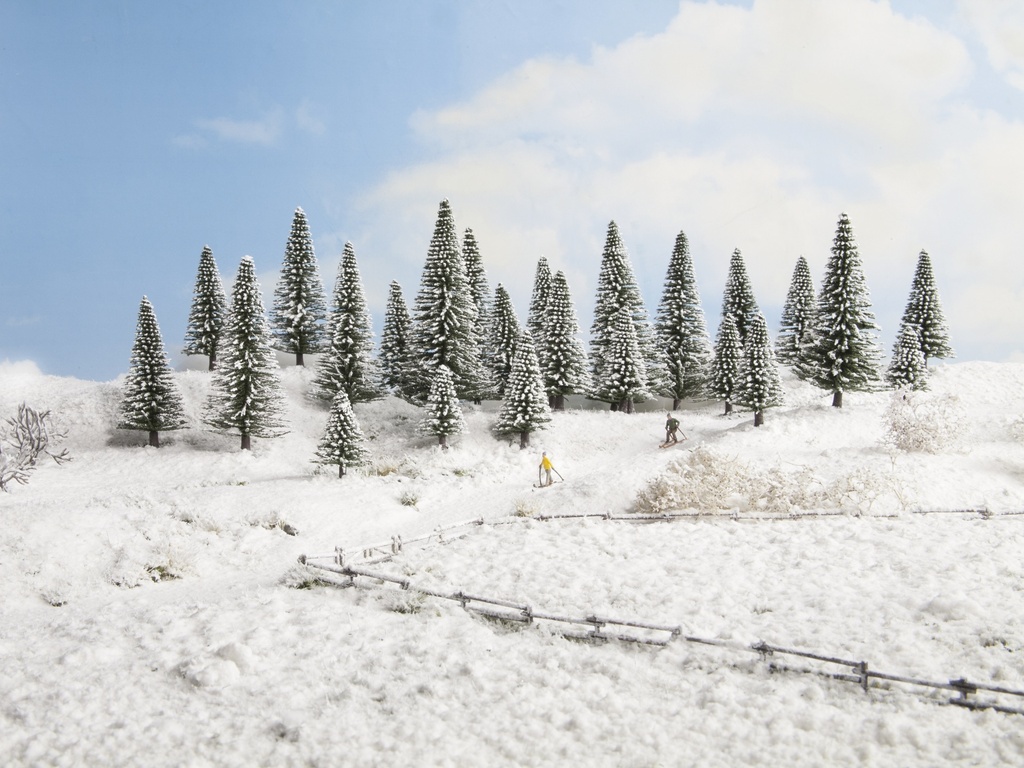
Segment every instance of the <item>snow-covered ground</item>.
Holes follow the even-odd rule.
[[[755,430],[749,412],[724,418],[718,403],[687,407],[680,416],[688,442],[660,451],[663,410],[627,415],[587,409],[558,414],[526,452],[490,436],[495,404],[466,409],[470,431],[444,453],[415,431],[418,411],[396,399],[356,406],[374,467],[344,477],[311,463],[327,411],[304,398],[310,371],[284,369],[291,433],[240,453],[236,439],[206,432],[197,419],[210,380],[204,371],[176,374],[195,428],[163,435],[164,448],[145,448],[146,435],[113,430],[121,385],[43,376],[30,364],[0,364],[0,416],[12,415],[19,402],[51,410],[68,429],[71,464],[42,463],[29,483],[0,498],[0,763],[6,766],[551,765],[1019,765],[1024,763],[1024,716],[943,706],[951,692],[896,685],[869,690],[822,675],[772,672],[758,654],[676,640],[663,648],[623,643],[594,644],[569,641],[544,622],[527,627],[480,618],[454,603],[362,579],[357,590],[316,585],[297,557],[418,535],[475,517],[488,521],[445,543],[411,547],[376,568],[438,592],[465,590],[571,616],[602,615],[681,627],[684,633],[743,647],[760,642],[869,662],[875,670],[932,680],[959,678],[1024,690],[1024,514],[1024,473],[1024,364],[944,364],[932,373],[932,397],[955,393],[966,425],[960,441],[938,454],[896,452],[882,445],[888,394],[847,394],[843,410],[830,408],[830,396],[786,378],[788,401]],[[695,484],[722,507],[696,518],[640,524],[606,520],[540,520],[541,515],[636,511],[638,498],[689,497]],[[541,449],[550,452],[565,482],[534,489]],[[839,514],[791,519],[764,519],[786,508]],[[918,514],[984,508],[988,513]],[[799,658],[774,661],[810,670]],[[723,489],[723,474],[740,480]]]

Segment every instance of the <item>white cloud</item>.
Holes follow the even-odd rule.
[[[989,61],[995,70],[1003,74],[1008,83],[1024,91],[1024,6],[1017,0],[959,0],[958,5],[959,10],[973,27],[986,49]]]
[[[257,120],[239,120],[223,117],[211,119],[200,119],[195,121],[196,127],[220,140],[248,144],[272,145],[281,135],[284,127],[285,117],[284,111],[278,108],[267,113]]]
[[[607,221],[615,218],[633,257],[651,310],[655,307],[675,235],[682,228],[689,236],[706,308],[716,313],[730,253],[740,247],[762,306],[781,305],[797,256],[806,255],[816,276],[824,268],[839,212],[851,215],[879,319],[891,336],[904,306],[918,250],[929,249],[953,328],[978,337],[988,318],[1000,318],[1005,340],[1024,334],[1024,320],[1009,301],[1024,285],[1013,248],[1023,240],[1018,215],[1024,207],[1024,127],[1008,118],[970,108],[966,89],[975,69],[962,39],[921,19],[900,17],[887,3],[864,0],[762,0],[750,8],[686,2],[663,34],[631,38],[611,49],[596,49],[589,61],[545,58],[528,61],[463,103],[415,115],[412,125],[435,155],[433,160],[392,174],[361,202],[373,250],[402,254],[410,269],[422,263],[439,199],[450,197],[460,227],[474,227],[492,280],[512,287],[518,307],[524,307],[539,254],[568,273],[581,315],[589,311]],[[973,301],[991,287],[992,305],[972,315]]]

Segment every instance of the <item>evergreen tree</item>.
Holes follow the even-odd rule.
[[[368,456],[364,445],[365,439],[354,413],[352,406],[344,390],[339,390],[332,402],[330,413],[324,434],[319,444],[316,454],[318,463],[325,465],[334,464],[338,466],[339,478],[344,477],[347,467],[364,465]]]
[[[241,436],[241,450],[251,450],[251,437],[276,437],[282,434],[283,423],[281,415],[284,405],[278,366],[271,344],[271,335],[252,258],[246,255],[241,261],[232,291],[232,302],[218,346],[220,363],[213,373],[212,390],[207,400],[204,421],[214,429],[237,431]]]
[[[781,315],[780,330],[776,340],[776,356],[779,362],[797,368],[798,372],[802,369],[802,362],[813,342],[813,331],[816,309],[816,297],[810,272],[806,259],[800,255],[796,264]]]
[[[333,305],[328,325],[331,335],[326,352],[319,361],[313,388],[314,396],[332,401],[339,391],[345,391],[350,403],[366,402],[380,397],[377,365],[372,356],[374,343],[371,319],[368,311],[355,252],[351,242],[346,242],[340,262],[334,288]]]
[[[529,332],[524,330],[516,341],[513,368],[506,392],[504,403],[500,411],[494,432],[499,435],[520,434],[520,450],[529,446],[530,433],[542,428],[550,419],[550,411],[532,338]]]
[[[929,254],[924,250],[920,251],[909,298],[901,322],[901,326],[913,326],[917,330],[922,353],[927,363],[927,358],[950,358],[955,356],[949,341],[949,332],[940,303]]]
[[[437,436],[440,447],[447,450],[448,446],[447,439],[449,435],[461,434],[467,431],[451,370],[446,365],[437,365],[434,370],[429,392],[425,406],[425,415],[418,427],[421,433]]]
[[[714,396],[724,401],[724,413],[728,416],[732,411],[732,405],[739,393],[743,383],[742,372],[744,349],[740,339],[734,314],[724,314],[720,324],[715,344],[708,383],[708,390]]]
[[[818,300],[818,310],[816,314],[815,343],[809,378],[819,387],[833,393],[833,407],[842,407],[843,392],[867,390],[876,386],[880,379],[880,356],[875,333],[878,329],[871,309],[870,298],[848,215],[842,213],[839,220],[830,258]]]
[[[490,290],[486,271],[483,265],[478,243],[471,227],[464,231],[462,250],[468,288],[473,302],[476,308],[476,332],[481,339],[486,339],[490,313]]]
[[[304,365],[304,354],[321,352],[325,343],[324,323],[327,313],[326,301],[320,277],[309,227],[305,214],[301,208],[296,208],[290,234],[286,244],[285,253],[279,281],[275,290],[275,298],[271,318],[276,346],[281,352],[296,354],[296,365]]]
[[[535,273],[535,278],[528,311],[526,326],[538,347],[539,360],[543,361],[540,356],[540,341],[543,337],[545,312],[550,293],[552,280],[552,274],[546,257],[541,256],[538,261]]]
[[[894,389],[907,388],[914,390],[920,390],[927,389],[927,372],[926,360],[921,348],[920,336],[917,329],[914,325],[904,324],[894,345],[891,361],[885,376],[886,380]]]
[[[504,286],[499,283],[495,290],[489,334],[489,343],[490,357],[487,362],[493,383],[494,394],[497,399],[504,399],[508,383],[512,373],[516,342],[521,332],[521,328],[509,295]]]
[[[631,265],[616,224],[613,220],[609,225],[598,279],[596,304],[591,327],[591,345],[592,395],[595,399],[604,400],[600,393],[615,389],[607,380],[611,373],[608,369],[611,343],[614,335],[613,326],[620,310],[625,309],[633,322],[636,339],[644,365],[646,380],[641,390],[646,391],[651,380],[659,378],[663,363]],[[612,400],[612,409],[618,408],[618,400]]]
[[[393,280],[390,284],[383,325],[380,351],[378,356],[382,385],[390,391],[407,400],[414,395],[414,378],[409,359],[409,347],[411,322],[401,286]]]
[[[745,345],[749,326],[760,311],[757,304],[746,270],[740,249],[735,249],[731,257],[723,299],[722,315],[730,314],[734,317],[741,342]]]
[[[155,314],[150,301],[144,295],[139,308],[135,339],[131,353],[130,366],[126,379],[118,428],[148,431],[150,447],[160,447],[159,432],[182,429],[186,424],[181,396],[173,378]]]
[[[413,310],[412,347],[413,366],[418,371],[416,400],[426,399],[437,367],[443,365],[449,369],[459,397],[474,400],[486,393],[488,383],[474,331],[476,311],[469,289],[454,220],[448,200],[440,203],[438,216]]]
[[[673,399],[673,410],[678,409],[682,399],[699,395],[705,387],[711,350],[704,313],[701,303],[686,235],[681,231],[677,236],[667,272],[662,296],[654,326],[665,360],[664,386],[660,393]]]
[[[544,351],[538,354],[539,360],[543,360],[542,369],[543,380],[551,408],[560,411],[565,409],[565,395],[585,393],[590,386],[587,364],[587,356],[579,336],[580,329],[565,275],[560,269],[553,277],[544,317],[543,334],[537,346]]]
[[[764,317],[759,312],[748,328],[747,342],[744,346],[744,364],[742,370],[743,384],[736,397],[738,403],[754,411],[754,426],[762,426],[764,419],[764,412],[767,408],[781,405],[783,401],[783,391],[780,377]]]
[[[205,355],[209,357],[209,371],[215,368],[217,343],[227,312],[227,299],[212,251],[209,246],[205,246],[201,254],[185,338],[184,355]]]
[[[616,410],[626,413],[633,413],[634,403],[650,398],[646,366],[636,335],[636,327],[627,308],[623,307],[616,314],[613,320],[602,372],[603,378],[595,384],[597,399],[616,404]]]

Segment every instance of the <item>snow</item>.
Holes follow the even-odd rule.
[[[445,452],[415,430],[421,412],[394,399],[354,406],[374,464],[338,480],[336,469],[312,463],[327,420],[327,408],[306,397],[313,371],[283,369],[290,432],[239,453],[236,438],[207,432],[198,419],[211,382],[205,371],[175,373],[193,429],[161,434],[161,449],[146,448],[146,434],[114,430],[123,384],[43,376],[31,363],[1,363],[0,417],[13,413],[20,402],[52,411],[69,431],[70,464],[41,463],[28,484],[0,497],[0,764],[7,766],[518,765],[1019,765],[1024,759],[1023,716],[940,705],[952,694],[913,686],[861,687],[823,675],[770,671],[768,662],[743,649],[760,642],[856,660],[892,674],[939,681],[961,678],[1024,691],[1024,514],[1024,400],[1024,364],[957,363],[930,371],[934,397],[958,396],[966,428],[958,443],[937,454],[893,452],[882,443],[889,393],[847,393],[842,410],[829,407],[830,396],[785,376],[786,406],[767,410],[764,426],[754,429],[749,411],[724,418],[720,402],[677,410],[688,442],[659,451],[665,412],[653,406],[631,415],[584,409],[558,413],[525,452],[490,435],[498,404],[464,405],[468,430]],[[487,521],[441,543],[412,546],[372,568],[440,593],[462,590],[573,617],[593,614],[673,626],[723,647],[674,640],[664,647],[569,641],[552,621],[526,626],[483,619],[448,601],[362,579],[354,590],[308,584],[319,572],[299,566],[296,558],[420,535],[477,517]],[[751,482],[724,511],[644,524],[598,519],[539,519],[551,514],[631,513],[638,492],[688,461],[698,446],[743,467]],[[828,516],[774,518],[759,507],[757,479],[774,473],[855,489]],[[548,451],[565,482],[534,490],[541,451]],[[778,655],[770,661],[801,669],[837,670]],[[1024,699],[1002,696],[1000,704],[1024,709]]]

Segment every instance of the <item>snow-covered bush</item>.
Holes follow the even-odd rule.
[[[23,403],[19,405],[17,415],[6,419],[4,424],[0,426],[0,490],[9,491],[11,483],[27,484],[30,475],[36,467],[37,460],[44,455],[49,456],[59,464],[70,459],[66,448],[56,452],[51,448],[53,442],[66,436],[64,431],[53,426],[50,410],[39,412]]]
[[[966,421],[959,397],[951,393],[937,394],[902,389],[894,392],[884,416],[885,435],[883,439],[886,445],[901,451],[937,453],[954,446],[966,427]]]
[[[898,504],[903,505],[901,492],[885,474],[865,467],[857,467],[827,482],[818,477],[805,465],[786,471],[775,467],[758,471],[734,457],[723,456],[701,444],[687,457],[670,463],[663,473],[638,492],[633,511],[649,514],[657,514],[681,510],[715,513],[725,510],[782,514],[804,511],[836,510],[854,514],[866,513],[881,495],[894,492]]]

